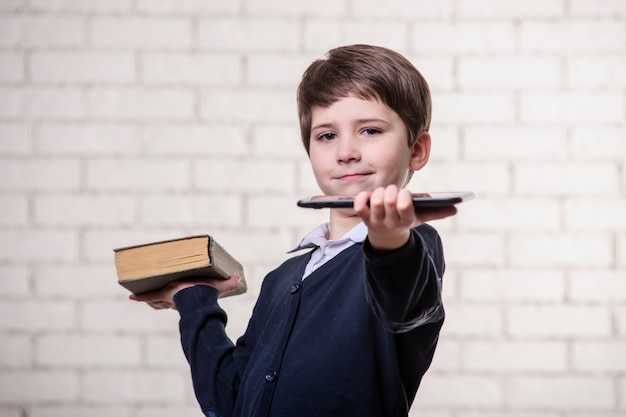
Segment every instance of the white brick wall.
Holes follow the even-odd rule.
[[[176,312],[155,310],[127,301],[127,292],[117,284],[112,259],[113,247],[195,233],[212,233],[244,263],[250,286],[249,294],[222,302],[230,316],[227,332],[236,338],[245,328],[264,274],[283,260],[301,235],[325,219],[325,212],[297,209],[296,199],[318,192],[299,138],[294,90],[305,67],[328,49],[344,43],[369,42],[392,47],[407,55],[429,80],[433,94],[433,147],[430,165],[415,175],[409,186],[415,190],[474,190],[477,200],[460,207],[459,217],[437,223],[446,247],[448,269],[444,282],[447,318],[432,369],[424,379],[411,415],[430,417],[618,417],[626,412],[626,0],[296,0],[0,0],[0,417],[123,417],[200,416],[178,339]]]

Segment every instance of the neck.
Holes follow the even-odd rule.
[[[357,216],[351,209],[330,209],[330,223],[329,240],[335,240],[340,238],[355,226],[361,222],[361,218]]]

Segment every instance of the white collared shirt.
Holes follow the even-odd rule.
[[[290,253],[303,249],[312,248],[317,248],[312,253],[311,258],[306,266],[302,279],[304,279],[314,271],[339,253],[356,243],[363,242],[367,236],[368,229],[364,223],[360,222],[340,238],[335,240],[328,240],[329,230],[329,223],[325,223],[320,225],[307,234],[301,241],[298,246],[291,250]]]

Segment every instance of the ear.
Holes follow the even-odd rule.
[[[419,133],[417,138],[411,147],[411,155],[410,166],[411,170],[415,171],[419,170],[425,166],[429,159],[430,152],[431,146],[431,138],[428,132],[423,132]]]

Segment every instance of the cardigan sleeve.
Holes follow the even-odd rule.
[[[232,415],[235,405],[240,378],[249,356],[251,350],[244,336],[239,340],[236,347],[226,334],[225,327],[227,320],[226,314],[217,303],[218,291],[212,287],[199,285],[182,290],[176,294],[174,300],[180,315],[179,328],[183,350],[190,366],[195,395],[205,415],[211,417],[220,417]]]
[[[395,333],[407,332],[425,324],[444,320],[444,313],[441,296],[442,278],[445,267],[442,244],[438,234],[431,226],[424,224],[412,230],[409,241],[402,247],[392,251],[375,251],[366,239],[364,244],[366,277],[366,295],[369,303],[375,314],[383,323],[387,329]]]

